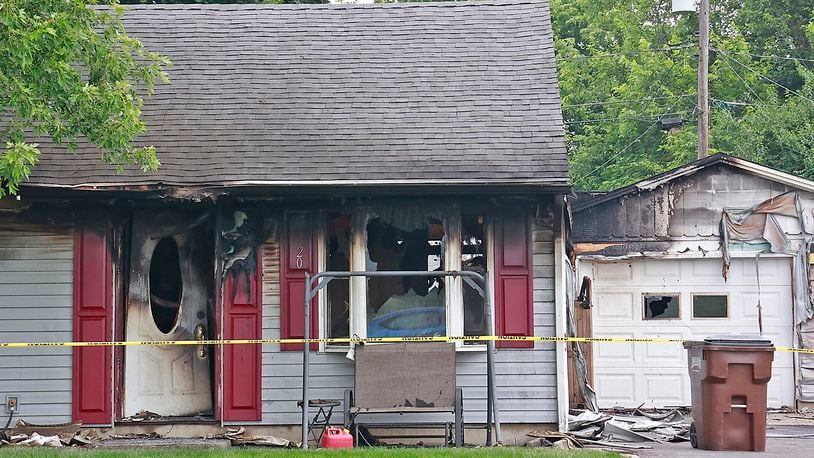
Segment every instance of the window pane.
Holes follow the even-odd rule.
[[[724,318],[728,317],[728,297],[725,295],[695,295],[693,298],[693,318]]]
[[[668,319],[679,318],[679,302],[678,295],[644,295],[644,319]]]
[[[461,225],[461,265],[463,271],[474,271],[482,274],[486,271],[487,259],[486,242],[484,228],[484,215],[462,214]],[[485,309],[485,302],[481,294],[465,282],[462,281],[464,313],[464,335],[488,335]],[[465,345],[472,345],[483,344],[483,342],[465,342]]]
[[[337,214],[331,214],[328,219],[326,248],[327,254],[326,267],[328,271],[350,271],[350,219],[347,215]],[[349,279],[332,279],[326,288],[327,306],[327,332],[329,338],[349,338]]]
[[[367,294],[368,308],[367,313],[368,337],[389,337],[446,335],[446,306],[443,277],[396,276],[368,278]],[[377,217],[370,220],[367,226],[367,271],[422,271],[426,272],[444,270],[444,228],[442,220],[430,217],[402,217],[397,225]]]

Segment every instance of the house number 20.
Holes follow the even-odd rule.
[[[302,269],[304,264],[303,253],[304,255],[304,246],[302,238],[299,238],[297,243],[296,266],[297,269]]]

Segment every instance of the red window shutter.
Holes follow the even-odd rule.
[[[262,344],[241,344],[239,345],[226,345],[224,349],[224,396],[223,417],[224,421],[260,421],[261,417]],[[262,257],[257,249],[257,266],[255,271],[251,272],[241,269],[232,269],[227,273],[224,289],[224,331],[225,339],[262,339]]]
[[[281,260],[280,264],[281,294],[281,338],[304,338],[304,314],[305,272],[314,275],[317,269],[317,253],[314,226],[315,219],[313,213],[308,211],[290,211],[285,214],[281,240]],[[310,333],[312,338],[318,337],[318,312],[316,296],[311,305],[311,324]],[[302,351],[302,346],[298,344],[282,344],[281,350],[297,350]],[[318,350],[318,344],[311,344],[310,350]]]
[[[499,336],[534,336],[533,322],[532,265],[530,228],[529,219],[524,209],[511,209],[502,213],[496,223],[495,297],[496,331]],[[496,346],[500,348],[532,348],[535,343],[528,341],[498,341]]]
[[[81,222],[76,224],[74,242],[74,270],[73,299],[74,303],[73,334],[74,341],[110,341],[112,337],[112,268],[110,228],[106,220],[99,218],[92,218],[82,215]],[[74,347],[72,363],[72,416],[74,421],[79,421],[87,425],[110,425],[112,421],[111,387],[112,379],[112,347]]]

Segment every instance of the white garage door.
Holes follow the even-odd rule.
[[[733,259],[728,282],[721,277],[721,259],[643,260],[610,263],[590,262],[580,273],[593,277],[593,332],[595,337],[655,337],[685,339],[700,339],[722,333],[758,333],[757,288],[754,259]],[[620,343],[594,344],[595,387],[601,407],[623,406],[636,407],[642,404],[661,407],[690,405],[690,391],[685,349],[679,344],[648,343],[644,344]],[[776,346],[792,347],[792,317],[791,260],[787,258],[764,258],[760,260],[761,296],[764,336],[771,339]],[[793,359],[791,353],[779,352],[775,354],[772,379],[769,385],[769,406],[794,405]],[[699,317],[699,315],[722,315],[726,317]]]

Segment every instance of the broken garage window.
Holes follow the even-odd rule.
[[[679,294],[644,294],[644,313],[643,315],[645,320],[654,319],[674,319],[679,318]]]
[[[463,213],[461,217],[461,266],[463,271],[474,271],[482,274],[486,271],[487,261],[486,241],[484,227],[485,216],[478,214],[469,214]],[[462,282],[464,315],[464,335],[470,336],[481,335],[487,335],[487,328],[485,308],[485,302],[481,294],[465,282]],[[474,345],[483,344],[483,342],[465,342],[464,345]]]
[[[693,318],[728,318],[728,297],[725,295],[693,295]]]
[[[396,276],[392,277],[372,277],[367,279],[367,336],[374,337],[446,336],[446,302],[443,277]],[[444,270],[444,255],[445,229],[442,219],[426,214],[421,208],[393,208],[386,217],[380,215],[369,219],[366,229],[366,270],[371,271],[421,271],[428,272]]]
[[[349,302],[349,278],[335,278],[330,281],[326,287],[327,307],[327,334],[329,338],[349,338],[349,321],[350,315]],[[351,225],[350,218],[344,214],[332,214],[328,216],[327,239],[326,243],[327,251],[326,267],[328,271],[350,271],[350,229]]]

